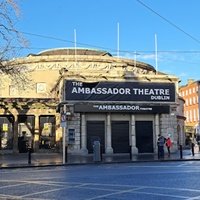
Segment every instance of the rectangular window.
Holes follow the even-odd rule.
[[[190,98],[189,101],[189,105],[192,105],[192,98]]]
[[[36,86],[36,92],[39,93],[45,93],[46,91],[46,83],[37,83]]]
[[[18,90],[16,86],[14,85],[10,85],[9,88],[9,94],[10,96],[14,96],[18,95]]]
[[[39,147],[41,149],[51,149],[55,147],[55,135],[56,123],[56,119],[54,115],[43,115],[39,116],[39,132],[40,136]]]
[[[188,99],[186,99],[185,102],[186,106],[188,106]]]
[[[191,123],[193,119],[192,116],[192,110],[188,111],[190,112],[190,121]]]
[[[193,97],[193,104],[196,104],[196,99],[197,98]]]
[[[195,122],[196,120],[196,110],[194,108],[193,113],[193,118]]]

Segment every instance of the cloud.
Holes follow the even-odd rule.
[[[142,54],[144,55],[140,54],[136,57],[139,59],[146,60],[155,60],[155,54]]]
[[[183,72],[178,75],[180,77],[187,77],[189,75],[187,73]]]
[[[130,59],[143,60],[155,60],[155,54],[141,54],[136,52],[130,53],[132,52],[128,53],[130,52],[127,53],[126,52],[123,56]]]

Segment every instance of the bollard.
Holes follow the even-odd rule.
[[[129,155],[131,161],[132,159],[132,146],[129,146]]]
[[[93,161],[96,162],[100,162],[101,160],[101,146],[99,141],[94,141],[93,144]]]
[[[182,159],[183,158],[182,145],[180,145],[180,158]]]
[[[65,163],[69,162],[68,161],[68,146],[65,146]]]
[[[28,164],[31,164],[31,148],[28,148]]]

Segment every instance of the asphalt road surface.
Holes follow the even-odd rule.
[[[165,200],[182,199],[193,200],[200,199],[200,161],[188,161],[184,162],[156,162],[136,163],[83,165],[56,167],[5,169],[0,170],[0,199],[22,199],[41,200],[45,199],[52,200],[102,200],[100,199],[109,200]]]

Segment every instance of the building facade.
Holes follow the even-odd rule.
[[[200,81],[195,81],[191,79],[189,79],[186,85],[180,87],[179,89],[179,93],[181,97],[185,100],[184,109],[184,114],[186,118],[185,125],[186,129],[186,133],[187,133],[191,136],[193,136],[197,134],[200,134],[200,128],[199,130],[200,125],[200,121],[199,117],[200,111],[199,103],[200,95]]]
[[[68,148],[68,153],[75,154],[89,154],[93,152],[93,142],[99,140],[104,154],[127,153],[132,152],[132,154],[145,153],[157,153],[157,140],[159,133],[165,137],[170,136],[173,142],[173,147],[172,151],[176,151],[179,145],[184,143],[184,122],[183,109],[184,99],[178,95],[178,85],[179,79],[174,76],[156,71],[151,65],[129,59],[114,57],[109,53],[104,51],[88,49],[54,49],[45,51],[38,54],[16,59],[9,64],[15,66],[19,65],[25,67],[31,80],[30,86],[22,90],[15,85],[6,76],[1,91],[2,97],[0,114],[1,140],[0,152],[10,151],[17,152],[24,152],[24,136],[32,141],[32,146],[35,152],[46,151],[62,151],[62,137],[65,136],[64,140]]]

